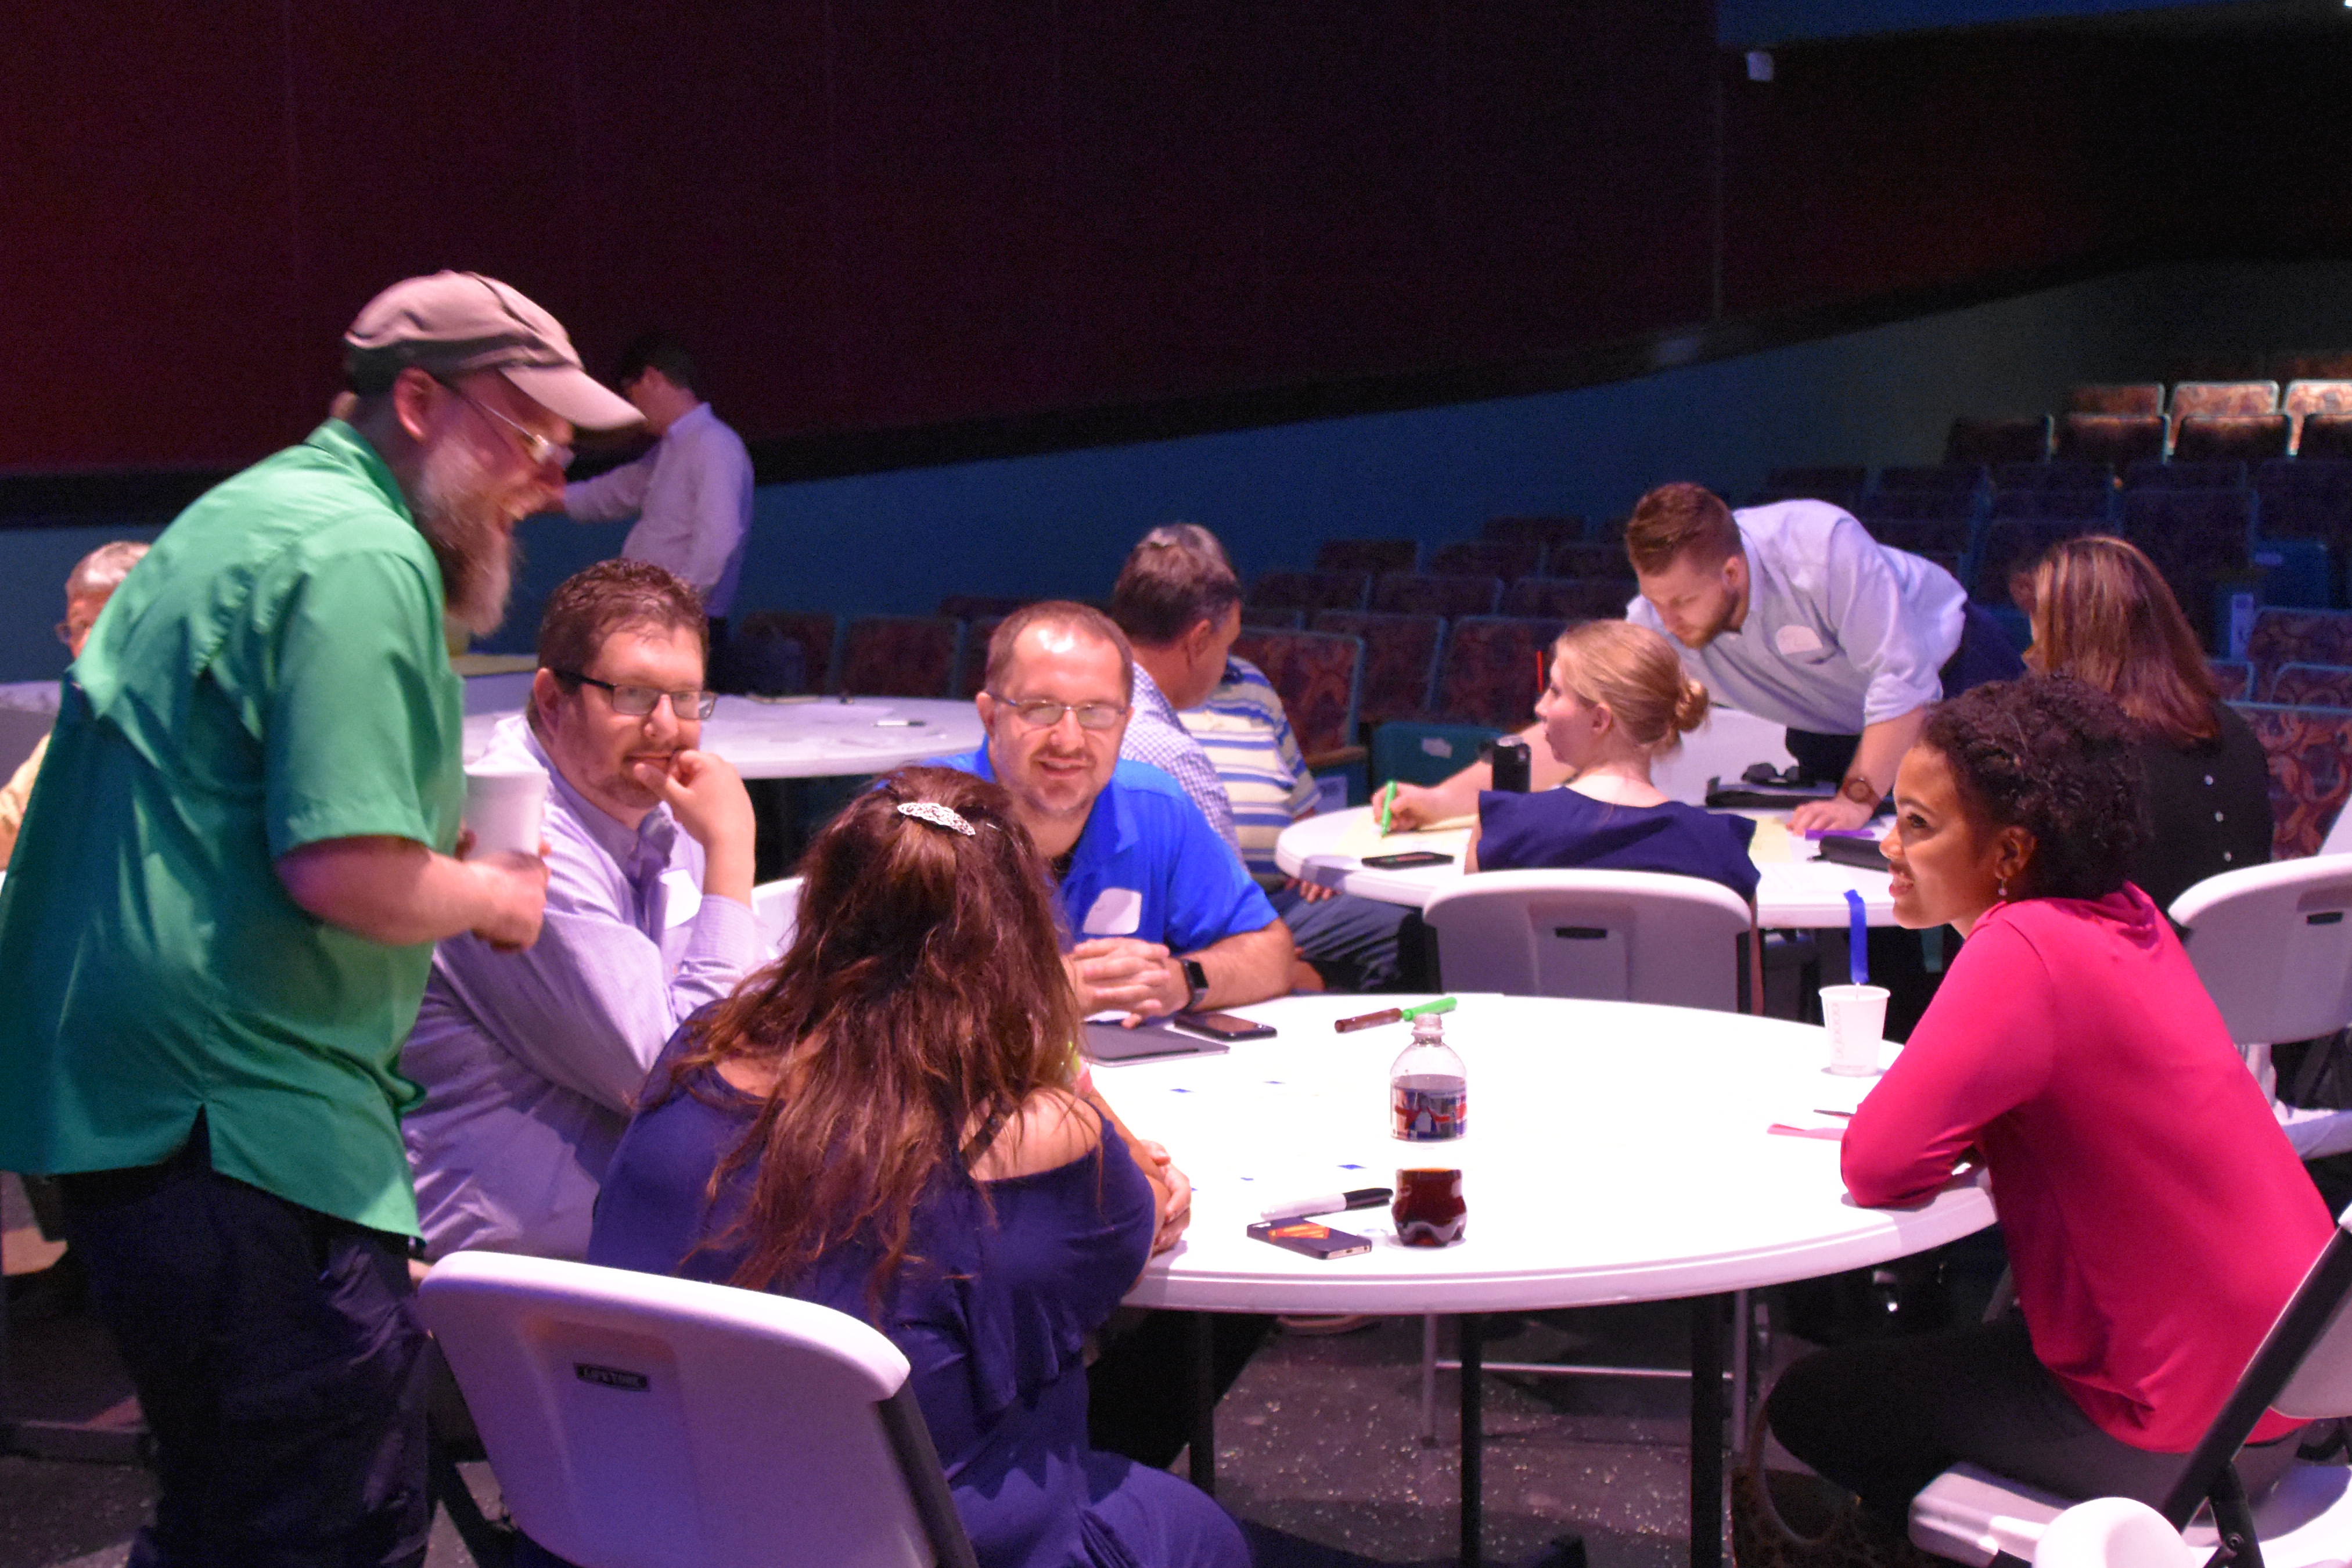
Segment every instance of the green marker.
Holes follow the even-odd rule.
[[[1381,835],[1386,836],[1391,832],[1391,816],[1398,787],[1397,782],[1392,780],[1385,787],[1379,817],[1379,827]]]

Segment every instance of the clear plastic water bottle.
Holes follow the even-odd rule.
[[[1418,1142],[1444,1142],[1460,1138],[1466,1131],[1466,1073],[1460,1057],[1444,1042],[1443,1016],[1430,1015],[1414,1019],[1412,1043],[1395,1058],[1391,1070],[1391,1135],[1398,1140]]]

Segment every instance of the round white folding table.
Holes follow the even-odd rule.
[[[1308,816],[1284,830],[1276,842],[1276,860],[1286,874],[1379,901],[1423,908],[1434,893],[1458,882],[1470,830],[1466,827],[1377,837],[1369,805]],[[1758,891],[1758,924],[1769,930],[1844,928],[1851,918],[1844,894],[1849,888],[1863,895],[1870,925],[1891,926],[1895,921],[1887,873],[1816,858],[1814,844],[1788,835],[1782,824],[1786,813],[1750,812],[1759,822],[1755,851],[1760,880]],[[1361,857],[1425,848],[1452,856],[1448,864],[1394,869],[1366,867]]]
[[[1964,1179],[1914,1209],[1862,1209],[1843,1193],[1831,1110],[1850,1110],[1874,1080],[1830,1076],[1821,1028],[1747,1016],[1629,1004],[1470,994],[1446,1020],[1446,1035],[1467,1064],[1470,1135],[1452,1143],[1402,1143],[1388,1136],[1387,1068],[1409,1033],[1397,1025],[1338,1035],[1335,1019],[1408,998],[1293,996],[1234,1011],[1276,1026],[1275,1037],[1234,1043],[1229,1053],[1094,1066],[1095,1083],[1139,1135],[1165,1143],[1193,1184],[1193,1218],[1180,1246],[1150,1265],[1126,1300],[1142,1307],[1266,1313],[1460,1314],[1463,1320],[1463,1561],[1475,1563],[1480,1525],[1479,1314],[1683,1298],[1694,1301],[1691,1562],[1698,1568],[1718,1563],[1722,1513],[1721,1321],[1731,1292],[1878,1264],[1957,1239],[1992,1222],[1989,1194]],[[1384,1209],[1320,1216],[1374,1242],[1370,1253],[1322,1261],[1247,1237],[1244,1227],[1282,1199],[1391,1183],[1401,1165],[1461,1167],[1468,1209],[1465,1239],[1441,1250],[1402,1247]],[[1213,1445],[1202,1413],[1192,1448],[1195,1480],[1213,1482]],[[1769,1132],[1776,1122],[1816,1135]]]
[[[936,755],[975,749],[984,739],[972,702],[940,700],[814,697],[772,700],[722,695],[711,718],[703,721],[701,746],[726,760],[745,778],[797,778],[876,773]],[[496,724],[520,709],[470,713],[465,721],[465,754],[469,762],[482,753]]]

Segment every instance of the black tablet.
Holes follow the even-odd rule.
[[[1108,1064],[1175,1056],[1225,1053],[1229,1048],[1226,1043],[1147,1024],[1130,1029],[1116,1023],[1087,1023],[1085,1026],[1084,1054],[1091,1060]]]

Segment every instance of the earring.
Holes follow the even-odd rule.
[[[2005,877],[1997,879],[1997,898],[2002,901],[2007,901],[2009,897]]]

